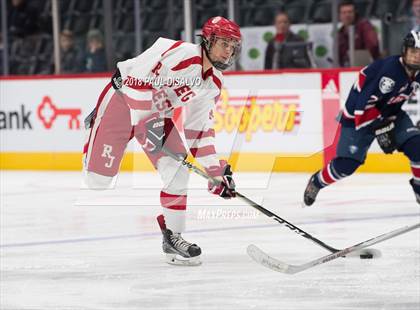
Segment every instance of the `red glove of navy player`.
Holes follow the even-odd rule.
[[[235,197],[236,197],[235,187],[235,183],[232,177],[231,167],[225,160],[220,160],[220,166],[216,166],[210,167],[206,170],[209,175],[219,181],[221,183],[216,184],[209,180],[208,187],[209,192],[219,196],[225,199],[229,199]]]

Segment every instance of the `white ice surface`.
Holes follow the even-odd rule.
[[[79,309],[283,309],[384,309],[395,310],[420,308],[420,229],[376,245],[383,257],[373,260],[342,258],[295,275],[286,275],[277,273],[255,263],[246,254],[246,246],[252,242],[275,257],[289,263],[299,264],[327,254],[325,250],[262,215],[255,214],[253,209],[237,200],[227,201],[209,195],[204,189],[206,184],[196,176],[191,181],[195,188],[190,192],[186,239],[201,245],[203,265],[196,267],[177,267],[164,264],[161,249],[161,237],[155,218],[159,211],[159,178],[154,174],[120,174],[117,189],[103,192],[80,189],[80,173],[12,172],[1,171],[1,237],[0,241],[1,261],[0,309],[38,309],[42,310]],[[236,176],[238,190],[332,246],[341,248],[420,220],[420,211],[408,182],[409,174],[358,174],[322,191],[315,207],[300,209],[300,200],[309,174],[280,174],[269,176],[258,174],[240,174]],[[211,217],[202,220],[203,212],[215,211]]]

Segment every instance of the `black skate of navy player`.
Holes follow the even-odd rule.
[[[341,132],[338,144],[336,157],[332,160],[321,170],[312,175],[304,192],[304,204],[308,206],[312,205],[321,189],[355,172],[358,167],[364,163],[369,148],[375,138],[385,154],[390,154],[396,150],[405,154],[409,159],[413,176],[410,182],[417,201],[420,205],[420,130],[414,125],[409,117],[401,108],[412,92],[420,88],[420,32],[412,31],[404,38],[401,56],[392,56],[374,62],[360,71],[358,79],[352,88],[340,116]]]

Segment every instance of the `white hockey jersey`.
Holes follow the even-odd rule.
[[[140,119],[158,111],[164,117],[171,117],[175,108],[184,106],[185,114],[185,119],[183,124],[185,137],[191,153],[206,168],[219,165],[214,145],[213,110],[220,94],[223,76],[220,71],[212,67],[204,73],[202,63],[202,46],[181,41],[175,41],[163,38],[159,38],[152,46],[137,57],[116,64],[120,71],[123,85],[120,90],[130,108],[132,125],[136,125]]]

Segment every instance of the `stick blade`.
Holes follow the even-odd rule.
[[[263,251],[256,246],[252,244],[247,247],[247,254],[256,262],[272,270],[283,273],[289,274],[293,274],[297,272],[298,272],[296,266],[290,265],[287,264],[271,257]]]

